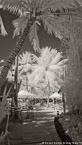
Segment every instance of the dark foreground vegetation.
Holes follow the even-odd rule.
[[[56,129],[62,141],[63,142],[67,144],[71,144],[71,145],[75,144],[74,145],[76,144],[81,145],[82,143],[82,116],[80,115],[76,115],[71,113],[67,113],[67,114],[64,115],[66,116],[60,116],[56,118],[55,117],[54,123],[56,127]]]

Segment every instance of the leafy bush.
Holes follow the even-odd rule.
[[[69,59],[68,64],[65,80],[65,84],[66,98],[67,105],[68,105],[70,110],[71,110],[75,113],[81,114],[82,110],[82,86],[81,88],[82,84],[82,60],[81,58],[82,52],[80,52],[81,46],[82,45],[74,42],[76,41],[74,41],[70,49],[69,48],[68,61]]]
[[[82,89],[80,85],[81,84],[75,83],[77,82],[72,83],[70,82],[67,87],[66,94],[67,98],[66,96],[66,102],[70,110],[73,110],[71,111],[75,113],[78,114],[76,113],[81,114],[82,110],[82,102],[81,104],[82,100],[82,95],[81,97],[82,93]]]
[[[5,132],[2,132],[0,136],[0,143],[4,141],[4,140],[8,134],[8,130],[9,116],[9,107],[7,103],[7,100],[6,100],[10,91],[10,88],[7,94],[6,93],[6,88],[5,88],[3,96],[1,96],[2,98],[2,100],[0,108],[0,125],[2,123],[5,117],[7,117],[7,120]]]

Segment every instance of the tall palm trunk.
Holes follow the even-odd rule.
[[[28,73],[26,73],[26,89],[28,92]]]
[[[64,115],[66,112],[65,100],[64,92],[63,91],[62,97],[63,107]]]
[[[15,81],[14,79],[15,83],[15,87],[16,86],[15,90],[15,94],[14,99],[16,106],[18,106],[18,55],[16,58],[15,66],[16,64],[15,75]]]
[[[53,89],[53,93],[55,93],[55,80],[54,82]],[[54,105],[54,96],[53,98],[53,107]]]
[[[48,93],[47,104],[47,109],[49,106],[49,102],[50,90],[50,84],[48,79],[48,87],[49,91],[48,89],[49,92]]]
[[[30,28],[33,24],[35,20],[33,19],[31,20],[30,20],[28,24],[27,25],[27,26],[24,31],[23,34],[21,34],[18,41],[16,45],[16,48],[13,49],[5,64],[4,65],[4,66],[1,73],[0,78],[0,91],[1,89],[1,88],[4,83],[9,70],[14,61],[16,56],[17,56],[21,49],[23,45],[28,34]]]
[[[28,92],[28,77],[26,77],[26,89]]]

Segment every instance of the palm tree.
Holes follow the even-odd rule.
[[[48,105],[49,107],[49,103],[50,89],[51,85],[53,81],[53,80],[59,82],[61,81],[62,83],[62,79],[61,76],[63,75],[63,71],[65,63],[66,63],[67,59],[62,60],[62,56],[60,52],[56,52],[58,51],[56,49],[52,49],[47,47],[45,48],[44,48],[41,50],[41,54],[39,58],[38,59],[37,65],[36,63],[34,67],[35,67],[35,68],[31,75],[32,79],[34,76],[34,82],[36,82],[36,84],[42,80],[40,79],[45,79],[47,83],[48,87],[48,92],[49,90],[48,95]]]
[[[39,41],[37,33],[38,29],[42,23],[44,25],[44,29],[49,33],[47,34],[55,34],[55,36],[60,37],[61,35],[63,25],[62,24],[64,20],[64,12],[62,12],[63,8],[66,9],[72,7],[73,0],[53,0],[20,0],[22,1],[16,0],[1,0],[1,4],[2,4],[4,9],[8,9],[10,12],[17,13],[19,17],[19,18],[13,21],[13,22],[15,29],[13,36],[18,35],[20,35],[19,36],[18,40],[16,44],[16,48],[14,48],[6,62],[2,71],[0,78],[0,90],[2,85],[3,84],[11,65],[13,64],[13,62],[20,51],[23,45],[28,34],[29,34],[29,38],[32,43],[34,47],[34,50],[36,50],[40,51],[39,45]],[[57,10],[61,11],[57,13]],[[71,5],[70,4],[71,1]],[[63,30],[64,32],[64,29]]]
[[[18,59],[19,63],[18,70],[19,68],[19,77],[23,78],[22,79],[22,84],[24,81],[24,84],[26,79],[26,84],[25,84],[27,91],[28,89],[28,77],[30,72],[31,74],[32,70],[32,66],[34,62],[35,64],[37,57],[38,56],[36,56],[30,52],[26,52],[28,51],[25,52],[21,54],[23,55],[19,55]]]
[[[34,67],[36,66],[32,66],[33,70],[32,68],[32,73],[30,74],[29,75],[28,80],[29,84],[29,88],[32,94],[32,90],[36,95],[37,96],[40,98],[41,96],[41,98],[46,95],[47,95],[46,91],[47,93],[47,88],[48,86],[47,81],[43,78],[38,78],[38,79],[37,83],[34,79],[35,79],[33,75],[33,72],[35,69]],[[36,73],[36,75],[37,75],[37,74]]]

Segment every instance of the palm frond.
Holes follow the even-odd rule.
[[[22,0],[23,7],[27,9],[25,10],[31,11],[32,9],[32,4],[31,0]]]
[[[38,27],[37,22],[34,22],[34,23],[31,27],[29,34],[29,39],[34,48],[35,51],[40,51],[39,42],[38,33],[37,35]]]
[[[46,30],[48,34],[55,34],[55,32],[54,23],[52,21],[54,20],[50,18],[50,20],[47,14],[44,15],[41,15],[40,18],[42,21],[44,25],[44,29]]]
[[[68,1],[62,0],[51,0],[53,1],[49,0],[45,0],[43,3],[43,0],[41,4],[40,2],[39,9],[36,11],[43,11],[47,10],[50,11],[48,10],[56,12],[56,10],[62,10],[63,8],[68,9],[69,8],[73,8],[71,7],[75,4],[73,2],[75,1],[71,0],[66,0]],[[40,5],[41,5],[41,6],[40,7]]]
[[[33,82],[36,86],[40,81],[41,83],[41,78],[43,78],[43,71],[42,71],[38,73],[39,74],[35,76]]]
[[[49,68],[49,70],[45,72],[45,77],[48,81],[49,79],[50,84],[54,79],[54,75],[53,70],[52,72]],[[48,82],[47,81],[47,83],[48,83]]]
[[[7,5],[5,6],[10,5],[20,7],[22,6],[22,0],[13,0],[15,1],[11,0],[1,0],[1,3],[4,5],[2,6]]]
[[[37,12],[40,12],[42,7],[43,7],[43,6],[45,2],[44,0],[38,0],[40,1],[36,0],[36,4]]]
[[[7,33],[4,26],[1,16],[0,17],[0,25],[1,35],[6,36],[7,34]]]
[[[16,15],[22,16],[27,14],[30,13],[31,9],[31,6],[29,0],[13,0],[15,1],[11,0],[1,0],[1,3],[3,7],[3,10],[5,10],[5,9],[13,13],[14,14],[18,14]]]
[[[60,52],[58,52],[51,63],[51,65],[55,65],[56,64],[61,60],[62,56]]]
[[[76,17],[77,15],[77,19],[79,17],[81,20],[82,18],[82,0],[74,0],[75,5],[74,9],[75,11],[74,10]]]
[[[36,62],[37,60],[37,56],[27,51],[25,51],[25,52],[20,55],[19,55],[18,59],[19,61],[19,65],[21,65],[24,66],[22,65],[32,64]]]
[[[66,0],[68,1],[62,0],[44,0],[46,1],[42,0],[13,0],[15,1],[11,0],[4,0],[2,1],[3,7],[6,7],[10,9],[10,11],[11,11],[15,12],[20,11],[21,15],[20,20],[17,20],[18,22],[14,21],[14,25],[16,29],[15,28],[14,35],[14,36],[18,34],[19,33],[21,33],[18,31],[22,31],[23,32],[25,27],[28,22],[28,17],[30,17],[30,16],[34,18],[36,18],[36,22],[34,23],[33,28],[31,31],[32,34],[34,34],[32,38],[32,35],[29,36],[31,41],[34,46],[34,49],[40,50],[39,45],[39,41],[37,33],[37,27],[36,23],[40,24],[39,23],[38,21],[42,20],[44,25],[45,31],[46,29],[49,34],[55,34],[55,36],[61,39],[62,39],[62,28],[65,33],[65,35],[67,34],[66,31],[68,29],[65,29],[64,28],[62,24],[62,18],[58,19],[58,17],[55,17],[54,13],[52,13],[59,9],[61,12],[61,9],[65,8],[65,9],[69,7],[69,8],[72,7],[73,3],[74,0]],[[23,16],[24,17],[25,17],[24,22],[21,20]],[[64,18],[63,21],[65,20]],[[71,1],[71,5],[70,3]],[[35,34],[35,38],[34,36]],[[19,26],[18,24],[19,23]]]
[[[49,34],[53,35],[53,34],[60,39],[62,39],[63,35],[62,31],[63,32],[62,28],[63,30],[64,28],[64,33],[66,31],[67,32],[65,27],[63,25],[63,21],[65,21],[64,17],[62,17],[58,18],[58,17],[47,14],[44,14],[42,15],[38,18],[42,21],[44,28],[47,32]]]
[[[78,9],[79,10],[80,9],[81,11],[82,7],[82,0],[74,0],[75,5]]]
[[[33,71],[31,75],[31,76],[36,84],[41,82],[42,79],[47,80],[47,84],[49,79],[50,86],[51,85],[53,80],[55,79],[55,80],[59,81],[58,79],[60,78],[60,80],[59,84],[60,84],[62,79],[61,80],[61,77],[64,73],[64,63],[67,61],[62,61],[61,58],[62,57],[60,51],[58,54],[57,50],[55,50],[47,47],[42,49],[41,48],[41,53],[39,59],[38,57],[37,65],[36,63],[33,69]]]
[[[44,67],[50,66],[49,65],[53,58],[52,56],[53,56],[51,53],[51,48],[45,47],[46,48],[42,48],[41,51],[40,57],[38,58],[38,62],[40,66],[43,66],[44,63]]]
[[[37,68],[36,66],[32,74],[31,75],[31,76],[35,76],[39,73],[43,71],[42,67],[38,65]]]
[[[73,3],[73,0],[66,0],[68,1],[62,0],[51,0],[53,1],[49,0],[38,0],[40,1],[36,0],[13,0],[15,1],[11,0],[1,0],[1,2],[3,5],[3,7],[9,9],[9,10],[14,12],[14,13],[18,11],[24,9],[22,10],[26,9],[24,10],[30,10],[28,9],[32,10],[33,7],[33,12],[34,14],[34,9],[38,11],[36,12],[41,12],[42,10],[42,12],[46,10],[51,11],[51,10],[55,11],[59,9],[66,8],[64,9],[71,7],[72,7]]]
[[[15,1],[11,0],[2,0],[1,2],[3,6],[3,9],[8,9],[10,12],[17,13],[17,10],[18,12],[20,8],[21,10],[22,6],[22,0],[13,0]]]
[[[60,67],[62,64],[62,66],[67,64],[68,60],[69,59],[64,59],[59,62],[57,63]]]
[[[23,73],[26,77],[27,73],[28,73],[32,71],[34,69],[33,64],[37,61],[37,57],[33,54],[27,51],[25,51],[25,52],[20,55],[19,56],[18,58],[19,62],[18,60],[19,64],[19,68],[18,66],[19,70],[19,74],[22,78]]]
[[[28,6],[27,3],[26,3],[22,0],[13,0],[15,1],[11,0],[2,0],[1,2],[3,6],[4,11],[6,9],[15,14],[16,13],[21,14],[25,12],[26,10],[27,8],[28,10]]]
[[[60,73],[63,73],[64,67],[65,66],[61,66],[61,67],[57,65],[51,65],[53,66],[49,66],[49,70],[52,72],[53,70],[53,73],[57,73],[58,71],[58,75]]]
[[[13,24],[15,28],[13,35],[14,38],[15,36],[20,34],[23,33],[23,32],[26,27],[29,20],[29,14],[25,15],[27,16],[22,16],[17,19],[13,21]]]
[[[24,52],[20,55],[19,55],[18,59],[19,61],[19,65],[23,65],[29,63],[31,60],[31,53],[26,51]]]

